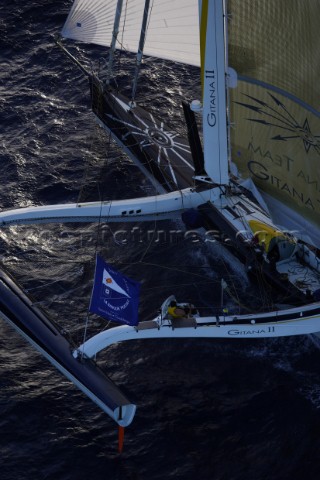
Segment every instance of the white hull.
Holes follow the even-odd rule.
[[[129,340],[134,340],[170,338],[213,338],[244,339],[271,338],[310,334],[320,332],[320,302],[309,306],[255,315],[208,317],[196,317],[185,320],[190,325],[183,327],[184,320],[175,320],[175,327],[170,320],[163,320],[161,315],[151,321],[143,322],[137,327],[127,326],[121,326],[109,329],[96,335],[84,343],[74,352],[74,356],[84,355],[90,358],[94,357],[97,353],[113,344]]]
[[[126,200],[65,204],[22,208],[0,212],[0,226],[5,226],[23,224],[32,224],[60,222],[91,222],[101,220],[110,222],[141,221],[147,221],[156,219],[166,219],[171,217],[185,209],[194,208],[208,201],[213,201],[220,193],[218,189],[206,190],[200,193],[190,187],[183,190],[155,196],[137,198]]]

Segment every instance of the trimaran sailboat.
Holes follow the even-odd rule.
[[[229,89],[237,86],[237,73],[228,66],[227,43],[227,28],[228,20],[226,0],[201,0],[166,1],[130,0],[125,1],[75,0],[63,29],[61,36],[84,42],[109,46],[109,60],[106,73],[102,79],[96,74],[89,72],[58,40],[58,44],[78,65],[89,79],[93,112],[98,122],[113,138],[151,181],[158,192],[156,196],[124,200],[31,207],[3,212],[0,216],[1,226],[55,222],[124,222],[168,219],[180,212],[186,224],[192,228],[218,229],[224,232],[253,273],[262,274],[268,281],[286,294],[293,307],[263,313],[231,316],[226,313],[205,317],[196,314],[180,319],[173,318],[167,311],[173,296],[163,302],[159,315],[154,320],[111,328],[92,337],[72,352],[67,339],[32,303],[4,272],[0,278],[1,314],[60,370],[90,397],[120,425],[125,426],[132,421],[136,408],[102,373],[91,360],[103,349],[116,342],[135,339],[200,337],[211,338],[258,338],[308,334],[320,331],[320,260],[317,249],[274,224],[264,206],[230,172],[231,160],[229,106]],[[159,120],[136,104],[135,95],[143,50],[145,54],[201,66],[202,100],[183,104],[188,133],[188,141],[176,135]],[[113,60],[117,47],[138,52],[131,98],[125,97],[112,86]],[[198,130],[197,123],[202,123],[202,142]],[[180,49],[173,41],[180,37]],[[121,296],[121,286],[117,291]]]

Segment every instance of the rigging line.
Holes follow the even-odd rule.
[[[235,283],[232,279],[232,277],[229,272],[230,272],[229,267],[226,261],[222,258],[222,262],[224,269],[227,273],[227,279],[226,277],[227,283],[230,282],[233,289],[235,293],[237,299],[237,303],[240,304],[240,301],[238,296],[237,289],[235,285]],[[227,290],[230,296],[232,297],[231,293],[228,291],[230,290],[228,286]]]
[[[57,279],[53,281],[49,282],[45,284],[39,285],[35,287],[31,287],[24,290],[27,292],[30,292],[36,290],[40,288],[44,288],[46,287],[54,284],[64,280],[66,278],[70,279],[70,274],[64,276],[64,277]]]
[[[152,237],[150,239],[149,243],[140,259],[139,263],[142,263],[142,261],[145,257],[150,249],[154,239],[154,238],[156,234],[157,220],[155,217],[154,222],[154,228]],[[184,200],[183,195],[181,189],[178,190],[179,192],[182,200],[182,206],[184,202],[183,201]],[[157,196],[155,199],[155,203],[157,206]],[[177,183],[176,186],[178,186]],[[170,162],[169,163],[170,165]]]
[[[97,186],[99,195],[100,203],[100,208],[97,226],[97,232],[95,245],[94,250],[94,257],[96,260],[97,253],[99,246],[99,241],[101,229],[102,221],[103,198],[104,197],[103,192],[101,192],[99,184]],[[89,320],[90,312],[89,307],[90,309],[90,303],[88,303],[85,324],[83,339],[83,344],[85,343],[88,329]],[[107,164],[108,164],[111,145],[111,133],[110,131],[108,136],[107,151]],[[111,203],[113,202],[110,202],[109,207],[109,211],[110,213]],[[84,352],[82,352],[82,357],[84,354]]]
[[[70,275],[66,274],[65,276],[59,279],[45,284],[30,288],[24,290],[27,292],[31,292],[38,289],[45,288],[59,282],[64,280],[65,279],[71,280],[70,279]],[[61,297],[65,295],[68,295],[80,289],[83,289],[83,285],[79,285],[78,287],[75,287],[68,290],[64,289],[64,292],[59,294],[60,298]],[[45,301],[49,301],[47,300],[42,300]]]
[[[144,252],[141,256],[139,262],[136,263],[145,263],[141,261],[145,258],[145,257],[151,247],[152,244],[155,236],[156,234],[157,220],[155,217],[154,222],[154,227],[152,236],[150,239],[149,243],[146,248]],[[155,203],[157,206],[157,198],[156,196]]]
[[[118,56],[118,71],[120,70],[122,58],[123,51],[126,51],[123,44],[124,34],[127,18],[128,0],[126,0],[126,4],[124,9],[122,9],[122,11],[124,10],[123,19],[124,17],[122,30],[121,37],[121,41],[119,41],[119,35],[117,38],[117,42],[119,43],[120,47],[119,52],[120,50],[120,54]],[[117,84],[117,90],[118,88],[118,82]]]
[[[258,273],[255,277],[257,278],[259,290],[260,292],[260,297],[263,301],[264,305],[269,305],[271,301],[271,300],[267,294],[267,288],[269,287],[269,283],[267,282],[263,273],[262,265],[259,265],[258,269]]]
[[[179,272],[190,275],[203,278],[203,275],[202,275],[192,272],[185,270],[180,269],[182,268],[174,268],[167,266],[161,265],[154,263],[141,261],[139,262],[135,262],[131,265],[133,265],[141,263],[144,265],[148,266],[152,266],[161,268],[167,270]]]
[[[149,244],[146,248],[145,251],[141,257],[139,263],[145,263],[141,261],[145,258],[145,257],[150,249],[151,245],[152,244],[156,233],[157,220],[155,217],[154,222],[154,228],[152,238],[151,236]],[[182,205],[183,203],[183,195],[181,189],[179,189],[180,194],[182,199]],[[157,198],[156,196],[155,203],[157,203]],[[168,248],[172,247],[171,246],[170,244]]]
[[[154,225],[153,234],[151,238],[150,239],[149,243],[146,248],[143,254],[142,254],[138,263],[144,263],[143,260],[147,254],[150,249],[153,242],[156,234],[157,220],[155,217],[154,221]],[[155,197],[155,204],[157,207],[157,194]],[[151,165],[151,171],[153,170],[152,163]]]
[[[208,269],[212,270],[212,266],[208,266],[202,265],[204,266],[199,266],[192,264],[179,264],[177,265],[173,264],[172,267],[189,267],[203,269]],[[117,262],[117,265],[132,265],[137,264],[140,262]],[[228,276],[231,278],[238,278],[238,275],[236,274],[229,274],[228,272]],[[143,262],[147,267],[148,263],[144,262]],[[159,264],[158,266],[161,267],[163,266]],[[149,264],[152,266],[155,264]],[[220,262],[223,263],[223,260]]]
[[[93,152],[93,147],[95,140],[96,142],[96,137],[101,138],[102,138],[101,134],[99,137],[100,130],[99,125],[95,121],[93,129],[92,127],[92,132],[90,136],[87,136],[87,138],[91,139],[91,143],[88,149],[90,151],[88,152]],[[92,165],[90,165],[89,154],[88,157],[87,165],[83,182],[84,182],[79,193],[79,199],[81,194],[86,183],[87,177],[88,179],[88,174],[89,170]],[[91,106],[93,105],[94,99],[94,88],[92,88],[91,91]],[[101,103],[101,96],[99,93],[98,102],[99,103]],[[86,88],[87,90],[87,85]]]
[[[99,329],[99,333],[108,329],[111,323],[112,323],[110,319],[105,326],[100,331]]]
[[[215,280],[208,280],[201,282],[197,282],[196,285],[203,285],[216,284],[217,286],[221,283],[219,281]],[[185,283],[171,284],[170,283],[170,288],[173,287],[181,287],[190,286],[195,284],[194,280],[193,282]],[[151,291],[156,290],[163,289],[163,285],[160,285],[158,286],[149,287],[145,288],[144,286],[144,291]]]
[[[85,171],[84,174],[81,187],[80,188],[77,201],[77,205],[81,202],[81,198],[88,180],[89,174],[89,170],[90,170],[92,166],[90,163],[90,159],[88,154],[86,157],[87,158]],[[90,151],[93,151],[92,147],[94,143],[94,139],[93,135],[88,137],[91,139],[91,144],[89,148]],[[98,125],[96,124],[93,130],[93,132],[99,132]]]
[[[102,204],[103,204],[102,199],[101,199],[100,204],[100,210],[98,223],[97,234],[94,252],[94,258],[96,258],[100,233],[101,224],[101,220]],[[89,320],[90,312],[89,307],[90,309],[90,301],[87,306],[87,311],[86,315],[84,332],[83,337],[83,344],[85,343],[87,335]],[[99,185],[98,188],[100,198],[101,198],[100,191]],[[84,351],[81,352],[82,358],[84,355]],[[94,277],[95,279],[95,274]]]
[[[84,261],[88,261],[88,259],[80,260],[77,261],[73,260],[69,260],[63,259],[65,260],[61,260],[61,262],[63,265],[68,264],[74,265],[76,264],[83,265]],[[42,260],[38,260],[37,263],[38,265],[50,263],[51,264],[53,259],[54,261],[55,259],[56,264],[58,264],[58,260],[59,259],[50,257],[50,258]],[[12,264],[13,262],[7,262],[5,263]],[[16,265],[18,264],[14,262],[14,263],[15,266]],[[35,254],[38,254],[38,252],[35,252]]]

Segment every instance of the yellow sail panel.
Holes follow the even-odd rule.
[[[291,210],[295,225],[289,225],[288,216],[280,218],[281,206],[273,213],[275,221],[295,230],[300,234],[311,233],[314,243],[320,248],[319,234],[314,233],[320,229],[320,113],[319,109],[320,87],[318,71],[315,67],[320,47],[320,32],[319,28],[320,2],[295,0],[279,2],[278,0],[245,0],[241,2],[229,0],[228,7],[231,14],[228,31],[230,65],[237,70],[239,81],[237,89],[230,91],[231,99],[231,118],[234,126],[231,130],[232,160],[236,163],[242,178],[251,177],[256,185],[271,198]]]
[[[320,212],[320,179],[319,175],[320,155],[320,120],[318,115],[304,103],[282,91],[276,91],[271,87],[240,81],[238,91],[232,91],[232,118],[237,126],[232,132],[233,158],[242,177],[251,177],[259,189],[291,208],[301,215],[302,219],[306,218],[319,224]]]

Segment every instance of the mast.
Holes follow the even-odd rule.
[[[226,111],[227,133],[227,151],[228,165],[230,165],[231,159],[231,153],[230,130],[230,118],[229,120],[230,109],[229,83],[230,76],[228,64],[228,23],[227,4],[227,0],[224,0],[224,41],[225,49],[224,47],[225,57],[225,66],[226,72],[225,70],[226,80],[225,84],[226,92],[225,91],[226,99]]]
[[[203,0],[200,3],[200,12],[201,16],[200,27],[201,69],[202,82],[203,104],[203,141],[205,164],[205,169],[212,181],[218,184],[228,184],[229,180],[228,171],[228,132],[227,119],[226,82],[226,47],[225,24],[224,19],[225,13],[223,0]]]
[[[136,60],[135,73],[133,82],[132,93],[132,99],[131,104],[133,107],[136,93],[137,85],[138,78],[141,66],[142,59],[146,33],[148,17],[150,4],[150,0],[145,0],[145,4],[144,9],[140,37],[137,55]]]
[[[116,48],[117,36],[118,36],[120,20],[121,16],[122,8],[123,4],[123,0],[118,0],[116,10],[113,30],[112,37],[111,46],[110,44],[109,60],[108,64],[107,77],[105,81],[106,86],[110,83],[110,77],[111,79],[113,65],[114,55]]]

